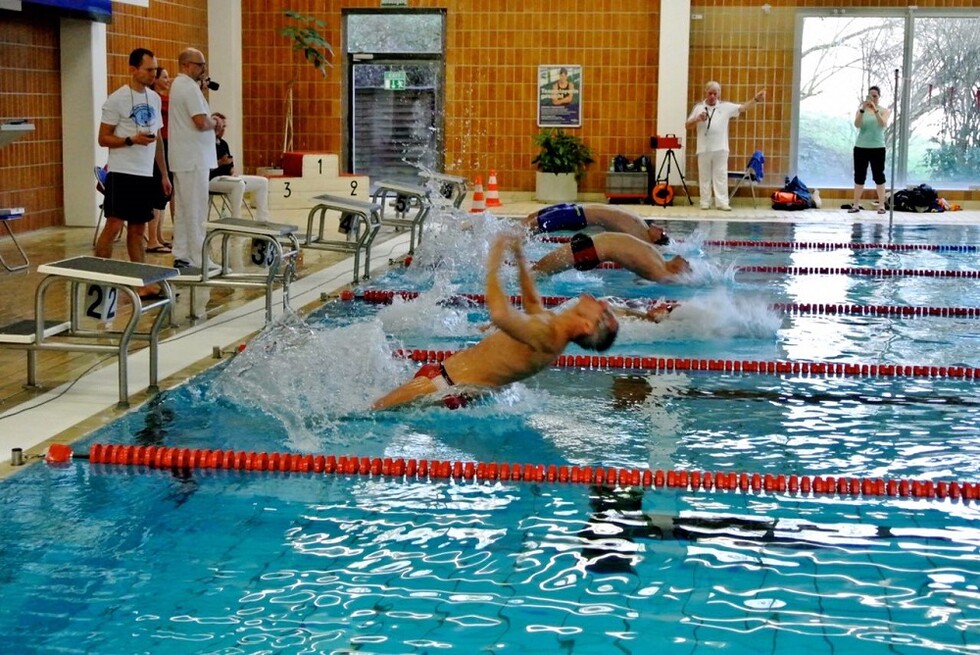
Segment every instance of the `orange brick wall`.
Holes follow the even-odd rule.
[[[62,99],[60,89],[60,18],[53,12],[27,8],[22,12],[0,12],[0,119],[25,117],[35,125],[34,133],[0,150],[0,206],[24,206],[27,210],[23,219],[11,222],[11,229],[20,232],[64,224],[61,134]],[[135,47],[147,47],[156,53],[161,63],[173,70],[179,50],[189,45],[207,48],[207,0],[151,0],[149,9],[114,3],[113,22],[107,29],[108,68],[107,91],[113,90],[128,81],[128,55]]]
[[[583,66],[583,127],[575,130],[595,151],[598,159],[582,183],[583,192],[601,192],[609,159],[619,152],[634,157],[646,151],[648,135],[655,133],[658,63],[659,2],[644,0],[410,0],[410,8],[446,8],[447,16],[445,159],[447,171],[471,177],[495,167],[502,189],[530,191],[534,185],[535,84],[538,64],[578,64]],[[244,163],[248,169],[278,162],[282,148],[283,100],[287,83],[295,77],[295,148],[341,152],[343,135],[341,11],[346,8],[378,8],[378,0],[243,0]],[[758,147],[767,154],[767,169],[774,177],[788,173],[794,19],[796,7],[838,7],[834,0],[767,0],[772,9],[767,15],[757,0],[696,0],[691,11],[704,17],[691,23],[689,107],[701,96],[704,81],[717,78],[727,99],[743,100],[765,86],[770,100],[732,124],[732,157],[745,156]],[[0,151],[0,205],[29,207],[29,215],[11,226],[23,230],[63,224],[60,136],[59,20],[46,12],[0,13],[0,118],[28,117],[36,124],[35,134]],[[109,66],[108,91],[127,79],[126,57],[133,47],[148,46],[171,69],[180,49],[191,44],[206,51],[207,0],[151,0],[149,9],[115,3],[114,21],[108,30]],[[293,52],[281,34],[284,6],[326,20],[325,36],[335,47],[335,64],[325,81]],[[973,8],[973,0],[918,0],[918,7]],[[902,8],[906,0],[855,0],[850,6]],[[949,198],[972,200],[976,192],[945,194]]]
[[[584,179],[583,190],[602,190],[609,157],[621,152],[635,157],[645,152],[648,138],[654,128],[654,103],[657,96],[657,56],[658,4],[647,0],[563,0],[558,3],[521,0],[460,0],[454,1],[412,0],[411,8],[447,8],[446,50],[445,153],[446,171],[470,177],[495,168],[503,189],[534,189],[534,170],[530,162],[535,154],[537,65],[543,64],[577,64],[583,66],[583,128],[569,130],[582,136],[600,157]],[[276,2],[243,4],[244,64],[245,164],[247,168],[278,162],[282,148],[283,102],[287,82],[296,76],[294,108],[295,149],[341,151],[343,126],[341,99],[344,59],[341,38],[341,11],[346,8],[378,8],[377,0],[296,0],[288,3],[289,8],[327,21],[324,35],[335,49],[334,65],[326,80],[290,50],[289,44],[278,32],[286,22]]]
[[[22,219],[10,222],[10,226],[16,233],[64,223],[61,158],[61,115],[59,33],[59,19],[45,16],[40,12],[25,16],[10,12],[0,12],[0,119],[29,118],[36,128],[32,134],[0,149],[0,207],[23,207],[28,210]]]

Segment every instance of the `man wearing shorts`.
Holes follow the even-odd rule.
[[[576,234],[570,243],[562,244],[535,263],[533,271],[548,275],[571,269],[586,271],[594,269],[604,262],[615,263],[646,279],[659,282],[677,282],[679,275],[690,271],[690,266],[683,257],[675,256],[668,260],[651,244],[628,234],[612,232],[602,232],[592,235]]]
[[[595,226],[607,231],[629,234],[639,239],[658,245],[666,245],[670,241],[663,228],[650,222],[645,221],[635,214],[619,207],[597,204],[562,203],[546,207],[527,216],[522,222],[526,229],[533,233],[542,233],[558,231],[578,231],[590,226]]]
[[[465,394],[452,391],[453,386],[495,388],[527,378],[552,365],[571,341],[584,348],[601,352],[611,347],[618,331],[618,322],[607,303],[586,294],[564,309],[555,312],[545,309],[522,251],[520,238],[512,234],[503,234],[495,241],[488,256],[486,302],[492,322],[497,329],[476,345],[454,354],[441,363],[424,367],[410,380],[376,401],[374,409],[384,409],[408,403],[425,396],[442,392],[441,402],[452,409],[465,403]],[[518,267],[521,288],[523,311],[513,306],[499,279],[499,270],[503,265],[506,254]]]
[[[161,193],[169,194],[171,190],[163,148],[159,133],[162,126],[161,97],[150,88],[155,78],[157,61],[153,53],[145,48],[138,48],[129,55],[129,69],[131,80],[108,97],[103,106],[98,138],[99,145],[108,148],[108,171],[105,187],[104,213],[107,223],[96,241],[95,252],[96,257],[111,258],[114,242],[123,227],[127,227],[126,241],[129,258],[134,262],[145,261],[144,238],[146,224],[152,219],[154,199]],[[162,173],[160,180],[154,180],[154,161]]]

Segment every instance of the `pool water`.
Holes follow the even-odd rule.
[[[356,476],[213,471],[161,471],[75,462],[62,467],[31,466],[0,484],[7,519],[0,535],[0,628],[9,652],[26,653],[529,653],[768,652],[861,653],[976,652],[980,622],[980,532],[975,502],[754,492],[618,489],[560,483],[424,481]],[[390,354],[399,347],[453,350],[480,339],[485,309],[446,302],[455,292],[482,293],[482,271],[424,249],[439,245],[442,253],[480,253],[496,224],[461,233],[435,224],[412,265],[374,282],[373,288],[425,290],[417,301],[381,306],[358,301],[329,303],[306,323],[286,321],[256,338],[243,354],[132,411],[75,446],[82,453],[94,442],[383,457],[967,481],[980,479],[980,398],[974,381],[939,377],[870,377],[555,369],[487,396],[462,412],[429,405],[382,413],[368,411],[371,401],[415,368]],[[784,266],[814,252],[701,247],[707,239],[977,243],[976,227],[907,229],[891,236],[848,226],[697,225],[668,223],[677,250],[701,263],[702,279],[689,286],[640,283],[621,270],[563,274],[542,282],[543,294],[679,298],[683,304],[661,325],[626,320],[614,353],[676,357],[819,360],[977,366],[978,318],[783,315],[770,307],[775,301],[980,307],[969,280],[739,274],[729,267],[761,260]],[[841,265],[973,270],[969,253],[877,253],[880,262]],[[553,246],[534,242],[530,259]]]

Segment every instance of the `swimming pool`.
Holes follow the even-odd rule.
[[[976,503],[881,496],[623,488],[542,482],[421,481],[370,476],[200,470],[164,471],[74,462],[62,467],[32,466],[0,484],[8,518],[0,539],[0,630],[13,652],[292,653],[516,652],[547,653],[781,651],[834,652],[976,652],[980,602]],[[282,323],[253,341],[243,354],[105,427],[75,447],[81,453],[94,442],[462,461],[974,481],[980,478],[980,402],[974,380],[941,376],[781,375],[691,370],[555,368],[457,412],[433,406],[386,413],[367,412],[370,401],[415,366],[391,355],[395,348],[453,350],[479,338],[484,309],[445,301],[456,292],[480,293],[482,249],[496,225],[468,232],[434,231],[410,268],[394,271],[367,288],[424,290],[415,303],[330,302],[307,323]],[[710,239],[977,244],[974,227],[916,228],[888,236],[858,227],[670,223],[679,250],[703,263],[701,282],[687,287],[639,283],[620,270],[562,274],[541,284],[543,294],[561,296],[589,292],[632,298],[678,298],[683,304],[661,325],[628,322],[611,354],[728,360],[804,360],[976,367],[977,318],[950,316],[872,316],[777,311],[773,303],[980,307],[969,279],[738,273],[732,265],[815,266],[817,258],[836,257],[835,265],[972,271],[970,253],[764,250],[705,245]],[[532,259],[552,246],[538,242],[529,248]],[[448,254],[466,253],[457,267]]]

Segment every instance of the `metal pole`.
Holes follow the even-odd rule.
[[[894,209],[894,192],[896,161],[898,154],[896,147],[898,128],[898,124],[895,118],[899,104],[900,93],[899,92],[899,69],[894,69],[895,83],[895,98],[893,106],[892,127],[893,132],[892,137],[892,156],[890,180],[891,192],[888,197],[889,199],[889,235],[892,231]]]

